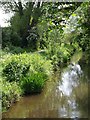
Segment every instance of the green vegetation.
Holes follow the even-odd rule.
[[[35,93],[40,93],[42,90],[44,86],[45,82],[47,79],[47,75],[42,72],[38,72],[36,73],[30,73],[30,75],[27,75],[21,79],[20,84],[22,89],[25,94],[29,94],[32,93],[30,94]]]
[[[22,76],[23,75],[24,75],[28,72],[30,67],[29,58],[28,59],[27,54],[23,55],[13,55],[8,58],[8,61],[6,58],[6,62],[4,59],[3,66],[3,75],[6,76],[6,79],[11,82],[12,81],[18,81]]]
[[[44,87],[45,85],[45,81],[48,80],[51,75],[52,71],[52,67],[51,62],[50,60],[43,59],[43,57],[38,53],[32,53],[34,54],[28,53],[18,54],[8,55],[8,59],[7,56],[5,59],[4,55],[5,57],[4,53],[1,60],[2,64],[1,73],[2,71],[2,81],[1,83],[0,81],[0,86],[2,82],[2,86],[2,102],[3,110],[4,110],[10,107],[13,102],[17,101],[20,97],[22,95],[27,94],[40,93]]]
[[[6,110],[13,102],[17,101],[20,96],[26,94],[40,93],[43,89],[46,82],[46,80],[48,80],[51,75],[53,70],[55,71],[63,65],[68,63],[75,52],[81,50],[86,53],[88,54],[88,60],[89,62],[90,54],[90,11],[90,2],[70,2],[72,3],[67,2],[45,3],[41,2],[43,3],[38,2],[37,5],[35,2],[31,2],[25,1],[23,4],[20,0],[16,1],[15,0],[8,3],[9,2],[0,2],[1,7],[4,7],[6,12],[10,11],[14,12],[14,13],[10,20],[10,26],[8,27],[2,28],[2,50],[0,50],[0,60],[1,64],[0,67],[0,71],[2,74],[0,78],[0,87],[2,83],[2,102],[3,110]]]
[[[12,104],[14,102],[18,101],[20,97],[21,94],[22,96],[22,92],[21,89],[18,84],[19,83],[14,82],[10,83],[4,80],[3,79],[2,86],[2,108],[3,106],[2,110],[5,111],[7,110],[5,109],[8,109]]]

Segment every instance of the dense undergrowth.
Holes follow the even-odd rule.
[[[46,80],[48,80],[51,75],[52,71],[52,69],[51,60],[47,60],[40,55],[41,54],[35,53],[30,53],[16,54],[7,54],[3,53],[3,55],[0,61],[2,64],[1,72],[2,72],[2,104],[3,110],[4,110],[9,107],[13,102],[17,101],[20,96],[23,95],[28,94],[39,93],[43,90]],[[6,54],[8,56],[5,58]],[[0,83],[1,85],[1,81]]]

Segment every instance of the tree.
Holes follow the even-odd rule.
[[[42,7],[42,15],[39,20],[38,27],[39,34],[40,38],[40,47],[43,48],[43,45],[45,47],[49,45],[49,43],[54,45],[56,45],[52,43],[54,42],[56,43],[57,42],[61,44],[61,42],[63,42],[61,37],[64,30],[63,29],[64,26],[66,26],[67,21],[72,13],[82,4],[82,2],[78,3],[74,2],[53,2],[55,3],[49,2],[51,3],[44,3]]]
[[[9,2],[1,2],[1,5],[5,10],[7,12],[11,11],[14,12],[14,16],[12,17],[10,21],[12,30],[12,36],[17,34],[20,37],[18,37],[20,40],[18,45],[22,47],[27,47],[29,42],[33,43],[35,46],[34,41],[37,41],[38,38],[36,37],[34,37],[37,36],[39,37],[39,40],[41,36],[38,34],[37,29],[37,24],[43,21],[45,21],[51,25],[47,26],[48,28],[48,29],[45,34],[45,31],[44,33],[47,39],[48,37],[48,32],[53,29],[58,29],[58,31],[62,31],[63,33],[62,27],[64,26],[60,25],[63,22],[65,26],[65,19],[69,19],[68,18],[70,15],[81,3],[65,2],[64,4],[64,2],[48,3],[34,2],[28,2],[27,0],[24,2],[20,0],[16,1],[17,0],[13,0]],[[41,46],[44,44],[45,46],[45,41],[44,43],[42,39],[41,41],[38,42],[42,42],[39,44],[43,44]],[[35,34],[32,35],[35,35],[32,37],[31,38],[32,34],[34,28],[34,34],[36,32],[36,35]],[[15,37],[12,37],[12,42],[14,38]],[[54,26],[54,28],[52,24],[56,25]],[[14,44],[16,43],[15,41]]]
[[[23,3],[21,0],[16,1],[14,0],[13,0],[9,2],[0,2],[2,7],[4,8],[5,12],[10,12],[10,11],[14,12],[14,16],[12,17],[10,21],[11,25],[11,27],[14,35],[14,32],[20,36],[21,45],[19,46],[23,47],[27,47],[28,43],[27,38],[29,35],[29,29],[30,31],[32,27],[36,26],[36,25],[38,21],[38,17],[39,18],[41,13],[40,12],[41,9],[40,2],[36,3],[37,2],[29,2],[27,1]]]

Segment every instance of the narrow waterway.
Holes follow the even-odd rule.
[[[85,64],[84,66],[82,62],[79,62],[80,56],[81,58],[81,53],[79,53],[75,55],[74,56],[72,59],[70,64],[65,68],[64,68],[53,75],[52,77],[47,83],[42,93],[37,95],[27,96],[21,98],[20,101],[12,105],[12,107],[5,113],[3,113],[2,117],[5,118],[77,118],[75,117],[82,118],[88,118],[88,82],[90,78],[90,74],[89,76],[88,73],[90,67]]]

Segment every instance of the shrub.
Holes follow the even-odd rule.
[[[22,54],[24,55],[19,54],[21,55],[13,55],[9,58],[7,59],[9,60],[5,60],[4,63],[3,75],[5,76],[7,80],[11,82],[12,81],[18,81],[22,76],[23,75],[27,74],[28,70],[29,72],[30,65],[29,58],[28,60],[27,54]]]
[[[71,48],[70,45],[66,44],[68,45],[63,44],[60,46],[61,45],[56,45],[58,46],[52,49],[52,47],[50,51],[50,49],[48,50],[47,51],[48,58],[52,60],[52,64],[55,71],[57,69],[59,65],[60,67],[62,64],[63,62],[63,64],[68,62],[69,61],[71,56],[73,52],[72,46]]]
[[[51,60],[46,60],[48,59],[44,58],[39,54],[38,54],[34,53],[36,54],[31,54],[30,57],[30,61],[31,65],[30,63],[31,67],[30,65],[30,71],[34,72],[35,73],[39,72],[43,72],[49,76],[51,74],[52,70]]]
[[[37,73],[32,73],[27,75],[21,79],[21,87],[24,93],[25,94],[36,93],[40,93],[42,90],[44,86],[45,82],[47,79],[47,75],[42,72],[41,73],[39,72]]]
[[[14,82],[19,83],[19,85],[21,88],[24,94],[34,93],[38,93],[41,92],[44,86],[46,80],[47,80],[51,73],[52,69],[51,61],[49,60],[43,59],[43,57],[39,54],[33,53],[35,54],[29,54],[23,53],[25,54],[13,55],[9,57],[9,58],[4,61],[3,62],[3,76],[5,76],[7,81],[11,82],[7,85],[5,85],[9,87],[6,88],[10,88],[10,90],[8,89],[10,91],[11,91],[11,87],[10,86],[9,85],[14,84],[12,83]],[[5,94],[4,96],[6,96]],[[7,96],[9,96],[8,94]],[[6,105],[6,102],[5,103]]]
[[[22,76],[25,76],[29,71],[29,73],[31,72],[35,73],[40,72],[42,72],[49,76],[51,72],[52,68],[51,61],[49,60],[42,59],[44,58],[40,55],[38,54],[29,54],[23,53],[25,54],[13,55],[9,58],[7,59],[9,60],[5,60],[3,66],[4,67],[3,70],[3,74],[6,78],[7,80],[11,82],[12,81],[19,81]]]
[[[9,47],[9,52],[14,54],[18,54],[23,53],[26,51],[24,49],[20,47],[16,47],[11,45],[7,46]]]
[[[20,97],[20,96],[22,93],[21,89],[16,82],[14,82],[10,83],[4,80],[3,79],[2,86],[2,110],[4,111],[10,107],[12,103],[18,101]]]

